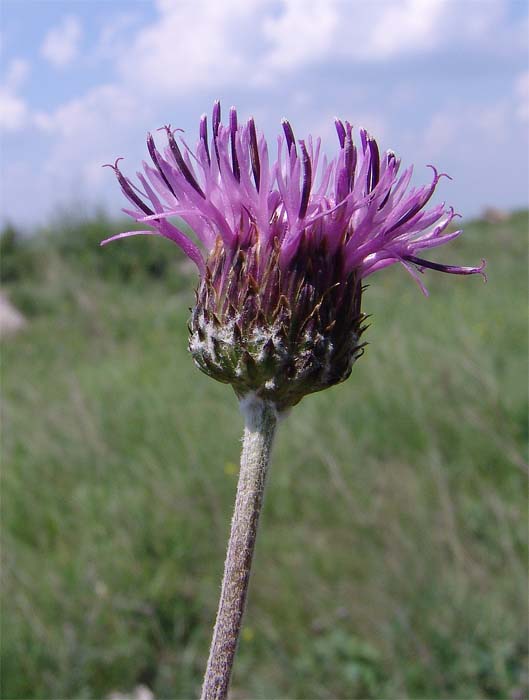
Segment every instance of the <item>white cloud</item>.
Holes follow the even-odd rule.
[[[426,55],[455,46],[478,44],[496,45],[491,41],[491,31],[498,39],[498,32],[505,23],[507,3],[503,0],[486,0],[482,2],[452,2],[448,0],[387,0],[348,2],[341,0],[313,0],[307,3],[300,0],[283,0],[279,15],[266,17],[263,23],[263,34],[268,43],[268,49],[259,59],[259,76],[262,81],[266,75],[270,82],[277,74],[325,60],[337,62],[350,59],[358,63],[381,62],[408,55]]]
[[[75,208],[76,212],[106,202],[114,195],[116,201],[115,211],[119,211],[118,188],[113,181],[112,173],[100,166],[121,154],[130,155],[131,132],[135,125],[129,114],[141,114],[141,107],[135,99],[111,86],[101,86],[79,99],[71,101],[52,112],[31,114],[25,113],[25,124],[33,124],[40,133],[30,137],[47,146],[47,153],[37,169],[29,159],[14,159],[4,164],[2,175],[2,215],[25,224],[40,221],[53,214],[58,207]],[[128,158],[126,166],[137,165],[137,159]],[[27,195],[31,195],[32,207],[27,209]],[[0,100],[0,114],[5,118]]]
[[[60,25],[50,30],[45,37],[41,49],[41,53],[43,57],[56,67],[62,68],[72,62],[78,54],[80,41],[82,36],[82,27],[77,17],[69,16],[64,18]]]
[[[284,12],[276,17],[270,16],[266,17],[263,26],[263,34],[270,44],[270,49],[264,61],[266,68],[271,71],[292,69],[309,62],[316,62],[323,56],[328,55],[333,48],[333,38],[338,27],[339,15],[339,9],[336,4],[327,0],[314,0],[310,4],[303,0],[288,0],[284,5]]]
[[[386,59],[399,54],[421,51],[427,51],[435,47],[438,39],[439,24],[446,13],[452,11],[452,6],[456,3],[450,3],[443,0],[408,0],[404,2],[387,4],[379,15],[378,22],[374,22],[368,43],[368,56],[380,59]]]
[[[127,138],[137,129],[137,122],[131,119],[131,115],[140,120],[149,110],[149,105],[144,103],[131,92],[118,85],[103,85],[95,88],[82,97],[71,101],[51,113],[36,115],[37,125],[56,139],[54,151],[46,164],[45,169],[49,175],[59,176],[64,173],[69,178],[74,169],[80,170],[85,174],[93,168],[93,164],[97,163],[98,176],[102,164],[111,160],[114,154],[118,154]]]
[[[139,92],[147,99],[164,103],[205,88],[242,87],[258,84],[276,85],[286,71],[300,70],[315,63],[319,65],[347,63],[353,70],[368,61],[382,62],[408,54],[424,55],[437,49],[448,51],[450,46],[471,40],[491,44],[491,30],[500,31],[505,15],[506,0],[485,0],[481,2],[459,2],[444,0],[379,0],[375,2],[336,0],[283,0],[279,3],[266,0],[198,0],[194,1],[156,0],[158,18],[134,32],[129,31],[137,17],[132,13],[123,13],[105,28],[94,50],[114,57],[116,75],[114,82],[116,90]],[[47,34],[41,49],[43,55],[56,66],[65,66],[77,56],[82,30],[77,17],[69,16]],[[85,97],[89,107],[96,108],[92,92]],[[127,43],[123,41],[124,26],[129,28]],[[47,118],[41,115],[38,122],[41,127]]]
[[[485,0],[481,2],[459,2],[447,0],[379,0],[375,2],[339,0],[286,0],[277,3],[266,0],[200,0],[192,1],[157,0],[158,18],[138,31],[123,48],[116,62],[120,79],[151,96],[161,96],[173,93],[174,97],[214,86],[219,90],[224,86],[270,86],[278,83],[285,73],[303,69],[312,65],[380,63],[410,55],[426,56],[455,47],[481,45],[491,52],[498,43],[491,41],[506,23],[506,0]]]
[[[3,82],[0,86],[0,130],[7,131],[16,131],[25,127],[28,121],[29,113],[28,107],[24,99],[18,95],[18,91],[26,79],[29,73],[29,63],[22,59],[14,59],[7,65],[6,75]]]
[[[200,0],[196,2],[175,2],[171,0],[158,0],[159,18],[149,26],[141,30],[127,48],[117,66],[124,81],[143,90],[148,94],[167,95],[172,91],[174,99],[187,92],[196,91],[205,86],[232,84],[242,79],[247,79],[251,71],[251,60],[255,48],[251,42],[251,32],[258,26],[255,22],[257,12],[266,0],[223,0]]]
[[[19,97],[0,88],[0,129],[7,131],[15,131],[20,129],[27,123],[28,111],[26,103]]]

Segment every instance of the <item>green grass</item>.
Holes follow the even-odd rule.
[[[233,698],[422,698],[523,700],[527,695],[527,444],[526,211],[499,225],[468,223],[465,237],[435,257],[471,265],[486,256],[490,281],[426,274],[431,297],[426,300],[403,270],[395,268],[373,276],[363,308],[372,315],[368,349],[345,384],[305,399],[281,425],[267,490],[245,624],[233,679]],[[3,263],[7,293],[29,318],[27,330],[4,341],[3,353],[2,535],[3,539],[2,698],[99,698],[146,683],[159,699],[197,697],[216,607],[235,486],[242,420],[232,391],[196,371],[186,348],[186,326],[194,279],[167,241],[131,240],[101,251],[94,243],[115,225],[98,218],[82,223],[71,222],[30,242],[4,239]]]

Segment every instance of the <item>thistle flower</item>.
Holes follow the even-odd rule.
[[[124,211],[150,229],[124,232],[102,243],[140,233],[161,235],[175,242],[198,267],[200,279],[190,323],[190,350],[198,367],[213,378],[231,384],[239,398],[246,423],[240,473],[218,613],[202,693],[203,700],[221,700],[226,698],[245,602],[268,464],[279,414],[299,402],[303,396],[345,380],[363,349],[361,338],[366,323],[360,305],[365,278],[390,265],[400,262],[426,292],[420,276],[426,268],[459,275],[483,274],[484,262],[478,267],[447,266],[421,258],[418,253],[454,240],[462,231],[446,232],[456,213],[442,204],[426,209],[442,175],[432,166],[433,176],[430,184],[410,189],[412,166],[399,175],[400,161],[391,150],[381,155],[376,141],[362,128],[355,146],[351,124],[335,120],[340,150],[330,161],[321,152],[320,139],[296,140],[290,123],[283,120],[283,135],[278,137],[275,160],[271,159],[265,138],[257,132],[253,118],[241,126],[234,108],[230,110],[228,125],[221,124],[220,105],[215,103],[209,132],[206,115],[201,118],[198,143],[194,152],[175,131],[166,125],[167,148],[161,153],[150,134],[146,141],[152,164],[144,163],[136,184],[122,174],[117,161],[112,167],[132,208]]]
[[[198,267],[200,282],[190,325],[190,350],[199,368],[214,378],[231,384],[240,398],[251,392],[283,409],[295,404],[305,395],[343,381],[349,376],[352,364],[363,352],[362,333],[365,327],[361,306],[363,279],[398,261],[417,281],[426,294],[420,277],[425,268],[461,275],[482,273],[483,268],[440,265],[417,256],[420,252],[446,243],[460,235],[461,231],[445,232],[456,214],[442,204],[426,209],[442,175],[432,166],[433,176],[430,184],[410,189],[412,165],[399,175],[401,161],[391,150],[381,155],[376,141],[361,128],[359,146],[355,146],[350,122],[335,121],[340,150],[331,161],[321,154],[320,139],[296,140],[290,122],[283,120],[283,134],[277,138],[276,158],[272,162],[265,136],[259,134],[252,118],[240,126],[235,108],[230,109],[228,125],[222,125],[219,102],[213,108],[211,136],[205,115],[201,118],[198,143],[194,152],[175,131],[166,125],[167,148],[160,153],[149,133],[146,144],[153,164],[144,163],[138,186],[122,174],[117,161],[113,167],[123,192],[134,208],[125,212],[153,229],[124,232],[103,242],[141,233],[161,235],[175,242]],[[176,216],[190,228],[198,242],[187,231],[168,220]]]

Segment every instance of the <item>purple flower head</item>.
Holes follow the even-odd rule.
[[[196,265],[201,277],[192,319],[190,348],[198,365],[207,373],[232,384],[240,396],[253,390],[282,406],[293,405],[303,395],[345,379],[362,347],[358,342],[363,329],[360,305],[363,278],[399,261],[427,293],[419,275],[427,268],[460,275],[483,273],[484,262],[478,267],[446,266],[423,259],[417,254],[455,239],[462,231],[445,232],[456,214],[443,204],[426,208],[442,175],[432,166],[433,176],[429,185],[410,188],[412,165],[399,175],[400,161],[391,150],[381,155],[376,141],[363,129],[359,129],[360,143],[355,146],[351,123],[335,120],[340,150],[331,161],[321,153],[320,139],[296,140],[290,123],[284,119],[273,159],[264,136],[257,131],[253,118],[239,125],[236,109],[231,108],[227,125],[222,125],[219,102],[213,108],[211,131],[205,115],[200,119],[199,140],[194,152],[177,132],[166,125],[167,147],[161,152],[149,133],[147,143],[152,164],[144,163],[136,185],[121,173],[117,160],[113,168],[132,209],[123,210],[150,230],[125,232],[104,241],[140,234],[159,234],[174,241]],[[174,224],[175,217],[186,225]]]

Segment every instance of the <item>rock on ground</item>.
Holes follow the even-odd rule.
[[[107,700],[154,700],[154,696],[151,690],[147,686],[143,685],[138,685],[132,692],[126,693],[114,692],[107,696]]]
[[[19,331],[27,324],[25,317],[14,307],[6,296],[2,293],[0,293],[0,336],[10,335]]]

